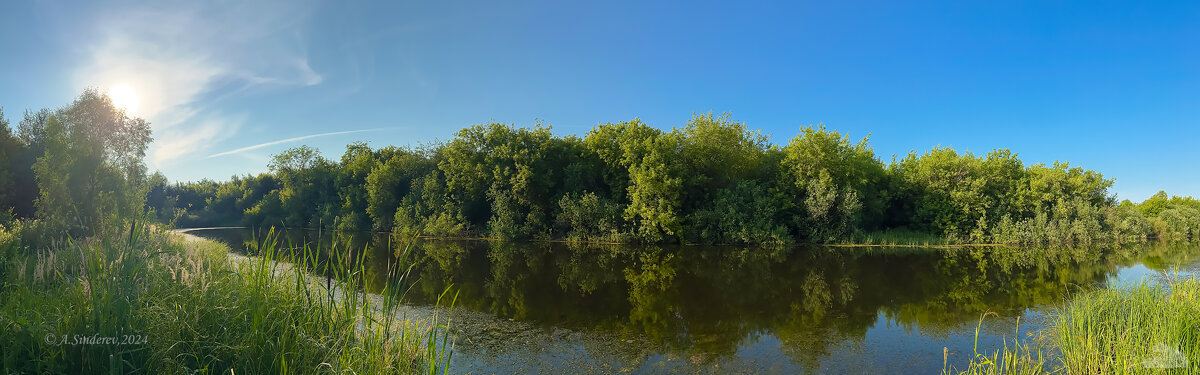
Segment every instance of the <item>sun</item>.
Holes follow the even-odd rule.
[[[136,113],[139,105],[139,98],[137,94],[131,86],[127,84],[120,84],[110,88],[108,95],[115,107],[125,110],[126,114],[132,115]]]

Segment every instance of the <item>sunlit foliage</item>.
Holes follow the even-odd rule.
[[[328,160],[317,150],[303,145],[275,156],[266,175],[235,177],[229,181],[170,184],[158,177],[148,199],[160,219],[184,226],[229,225],[312,227],[346,230],[369,230],[441,237],[486,237],[510,240],[553,239],[584,241],[667,243],[841,243],[874,238],[936,238],[945,243],[1088,243],[1196,239],[1200,228],[1200,203],[1189,197],[1171,197],[1162,192],[1143,203],[1117,202],[1110,190],[1113,179],[1066,162],[1026,165],[1011,150],[999,149],[980,154],[940,146],[924,152],[913,152],[888,164],[876,156],[867,139],[856,140],[823,126],[804,127],[785,145],[772,145],[765,135],[725,115],[698,114],[681,127],[663,131],[638,120],[598,125],[581,137],[553,135],[549,126],[538,124],[530,129],[496,122],[468,127],[447,142],[416,148],[371,148],[362,142],[349,145],[339,160]],[[55,147],[54,135],[42,126],[39,148]]]
[[[31,219],[38,218],[48,233],[58,236],[69,235],[89,235],[103,229],[121,225],[121,221],[142,213],[147,192],[147,171],[143,161],[150,138],[149,124],[145,120],[130,117],[114,106],[109,98],[93,89],[88,89],[69,105],[58,109],[26,113],[15,134],[0,111],[0,193],[0,218],[6,221],[18,218]]]

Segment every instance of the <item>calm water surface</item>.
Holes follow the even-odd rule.
[[[1016,336],[1027,341],[1069,294],[1114,283],[1159,277],[1165,271],[1191,272],[1200,267],[1200,245],[1146,245],[1129,247],[1016,249],[1010,248],[944,249],[893,248],[634,246],[468,241],[420,241],[400,260],[403,247],[384,236],[366,234],[342,235],[337,249],[366,250],[371,288],[380,288],[386,281],[388,265],[403,261],[415,263],[405,299],[414,316],[428,310],[447,287],[459,295],[450,323],[457,335],[451,373],[939,373],[943,367],[943,348],[948,348],[951,364],[961,366],[972,356],[976,327],[985,311],[999,314],[984,320],[979,335],[979,350],[990,352]],[[226,242],[240,251],[253,251],[253,233],[244,229],[214,229],[189,232]],[[333,235],[291,230],[283,242],[296,246],[321,240],[326,250]]]

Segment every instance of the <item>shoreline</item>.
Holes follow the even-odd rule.
[[[1166,242],[1171,241],[1150,240],[1140,241],[1118,242],[1109,241],[1084,244],[1076,243],[1044,243],[1040,244],[1026,243],[977,243],[939,244],[927,243],[923,244],[903,243],[882,244],[874,243],[800,243],[778,244],[711,244],[689,243],[649,243],[598,241],[588,241],[557,239],[542,239],[508,240],[491,237],[480,237],[464,236],[448,237],[419,235],[414,238],[425,240],[452,241],[473,241],[496,242],[525,243],[549,243],[591,245],[654,246],[679,246],[683,247],[702,246],[729,247],[806,247],[857,248],[920,248],[939,249],[984,248],[1009,247],[1018,248],[1034,248],[1052,246],[1079,247],[1110,246],[1118,246]],[[374,235],[399,235],[394,232],[359,231],[349,231],[334,229],[294,227],[287,227],[283,230],[295,230],[343,233],[370,233]],[[194,231],[211,230],[246,229],[254,229],[246,226],[219,226],[215,227],[175,228],[169,231],[183,234]]]

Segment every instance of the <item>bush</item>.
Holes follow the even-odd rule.
[[[781,217],[787,205],[784,199],[776,190],[767,188],[752,181],[742,181],[733,187],[719,190],[710,209],[701,210],[689,216],[689,227],[694,229],[687,235],[691,240],[706,243],[761,244],[783,244],[793,242],[793,238]],[[839,221],[839,230],[845,228],[846,221]]]
[[[1172,207],[1164,210],[1156,217],[1151,219],[1157,238],[1165,240],[1195,240],[1200,230],[1200,211],[1192,207],[1182,206],[1180,207]]]
[[[624,208],[610,200],[602,198],[591,192],[580,194],[569,193],[563,196],[558,203],[560,211],[557,221],[557,226],[565,231],[567,239],[573,241],[604,241],[617,242],[629,237],[622,214]]]

